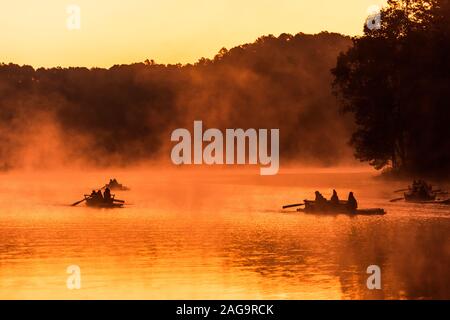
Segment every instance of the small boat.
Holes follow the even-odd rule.
[[[130,189],[131,188],[122,185],[114,186],[114,185],[112,186],[108,184],[104,186],[106,187],[104,188],[108,188],[112,191],[129,191]]]
[[[440,200],[441,199],[436,199],[434,200],[413,200],[407,201],[405,202],[420,204],[437,204],[446,205],[450,205],[450,199]]]
[[[335,215],[339,214],[358,215],[382,215],[387,214],[385,210],[381,208],[374,208],[362,209],[350,210],[347,206],[347,201],[340,201],[339,204],[332,204],[329,202],[325,205],[320,206],[320,207],[316,205],[315,201],[309,200],[304,200],[305,209],[297,209],[298,212],[301,212],[315,214],[330,214]]]
[[[100,201],[96,199],[94,199],[89,195],[84,195],[86,203],[86,205],[90,207],[101,208],[119,208],[123,207],[124,203],[123,202],[119,202],[113,198],[109,201]]]
[[[385,209],[379,208],[358,209],[357,208],[356,212],[352,212],[346,211],[347,212],[341,211],[343,212],[329,211],[312,211],[314,212],[309,211],[305,211],[305,209],[299,209],[301,208],[297,209],[298,212],[302,212],[308,214],[332,215],[346,214],[347,215],[385,215],[386,213]]]
[[[432,201],[432,202],[436,200],[437,194],[432,192],[429,192],[421,194],[416,192],[407,192],[409,193],[404,193],[404,197],[406,202],[428,202]]]
[[[432,185],[422,180],[414,180],[412,185],[405,189],[397,190],[393,192],[401,192],[405,191],[402,197],[390,200],[392,202],[403,200],[407,202],[414,203],[438,203],[443,200],[437,198],[438,196],[448,194],[448,192],[439,189],[435,190]]]
[[[116,179],[110,179],[109,183],[105,185],[106,186],[103,188],[108,188],[113,191],[129,191],[130,189],[122,184],[118,183]]]

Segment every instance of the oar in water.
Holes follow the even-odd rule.
[[[125,201],[124,200],[114,199],[113,200],[113,201],[121,203],[125,203]]]
[[[393,191],[396,192],[394,193],[407,191],[410,189],[408,188],[406,189],[401,189]]]
[[[72,204],[71,206],[75,206],[85,201],[87,199],[85,198]]]
[[[396,202],[404,199],[404,197],[399,198],[391,199],[390,202]]]
[[[305,204],[303,203],[299,204],[296,204],[286,205],[282,207],[284,209],[294,207],[302,206]]]

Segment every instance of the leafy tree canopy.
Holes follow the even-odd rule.
[[[379,29],[365,28],[363,36],[354,38],[352,47],[338,57],[336,67],[332,69],[334,90],[340,101],[342,110],[353,114],[358,127],[350,140],[355,149],[355,156],[362,161],[367,161],[377,169],[390,168],[403,173],[420,174],[450,173],[450,41],[450,0],[389,0],[387,6],[381,10],[381,25]]]

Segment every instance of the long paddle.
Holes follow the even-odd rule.
[[[124,200],[114,199],[113,200],[113,201],[121,203],[125,203],[125,201]]]
[[[305,204],[303,203],[301,204],[296,204],[286,205],[282,207],[284,209],[294,207],[302,206]]]
[[[399,198],[391,199],[390,202],[396,202],[404,199],[404,197]]]
[[[85,198],[72,204],[71,206],[75,206],[85,201],[87,199]]]

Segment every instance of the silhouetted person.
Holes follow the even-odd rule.
[[[353,194],[353,192],[350,192],[348,197],[347,206],[348,210],[353,213],[355,213],[357,209],[357,201]]]
[[[97,194],[95,190],[94,189],[90,195],[91,200],[92,199],[96,199]]]
[[[323,202],[324,198],[325,199],[319,191],[316,191],[315,194],[315,202]]]
[[[414,179],[413,183],[412,184],[412,192],[417,192],[418,188],[418,181]]]
[[[104,200],[103,197],[101,190],[98,190],[97,193],[97,200],[99,201],[103,201]]]
[[[316,208],[320,209],[324,209],[327,205],[327,201],[318,190],[317,192],[316,190],[315,195],[315,204]]]
[[[333,205],[338,205],[339,203],[339,198],[337,194],[336,190],[333,190],[333,194],[330,200],[330,203]]]
[[[112,202],[111,193],[110,194],[110,189],[107,187],[104,192],[103,197],[105,202]]]

